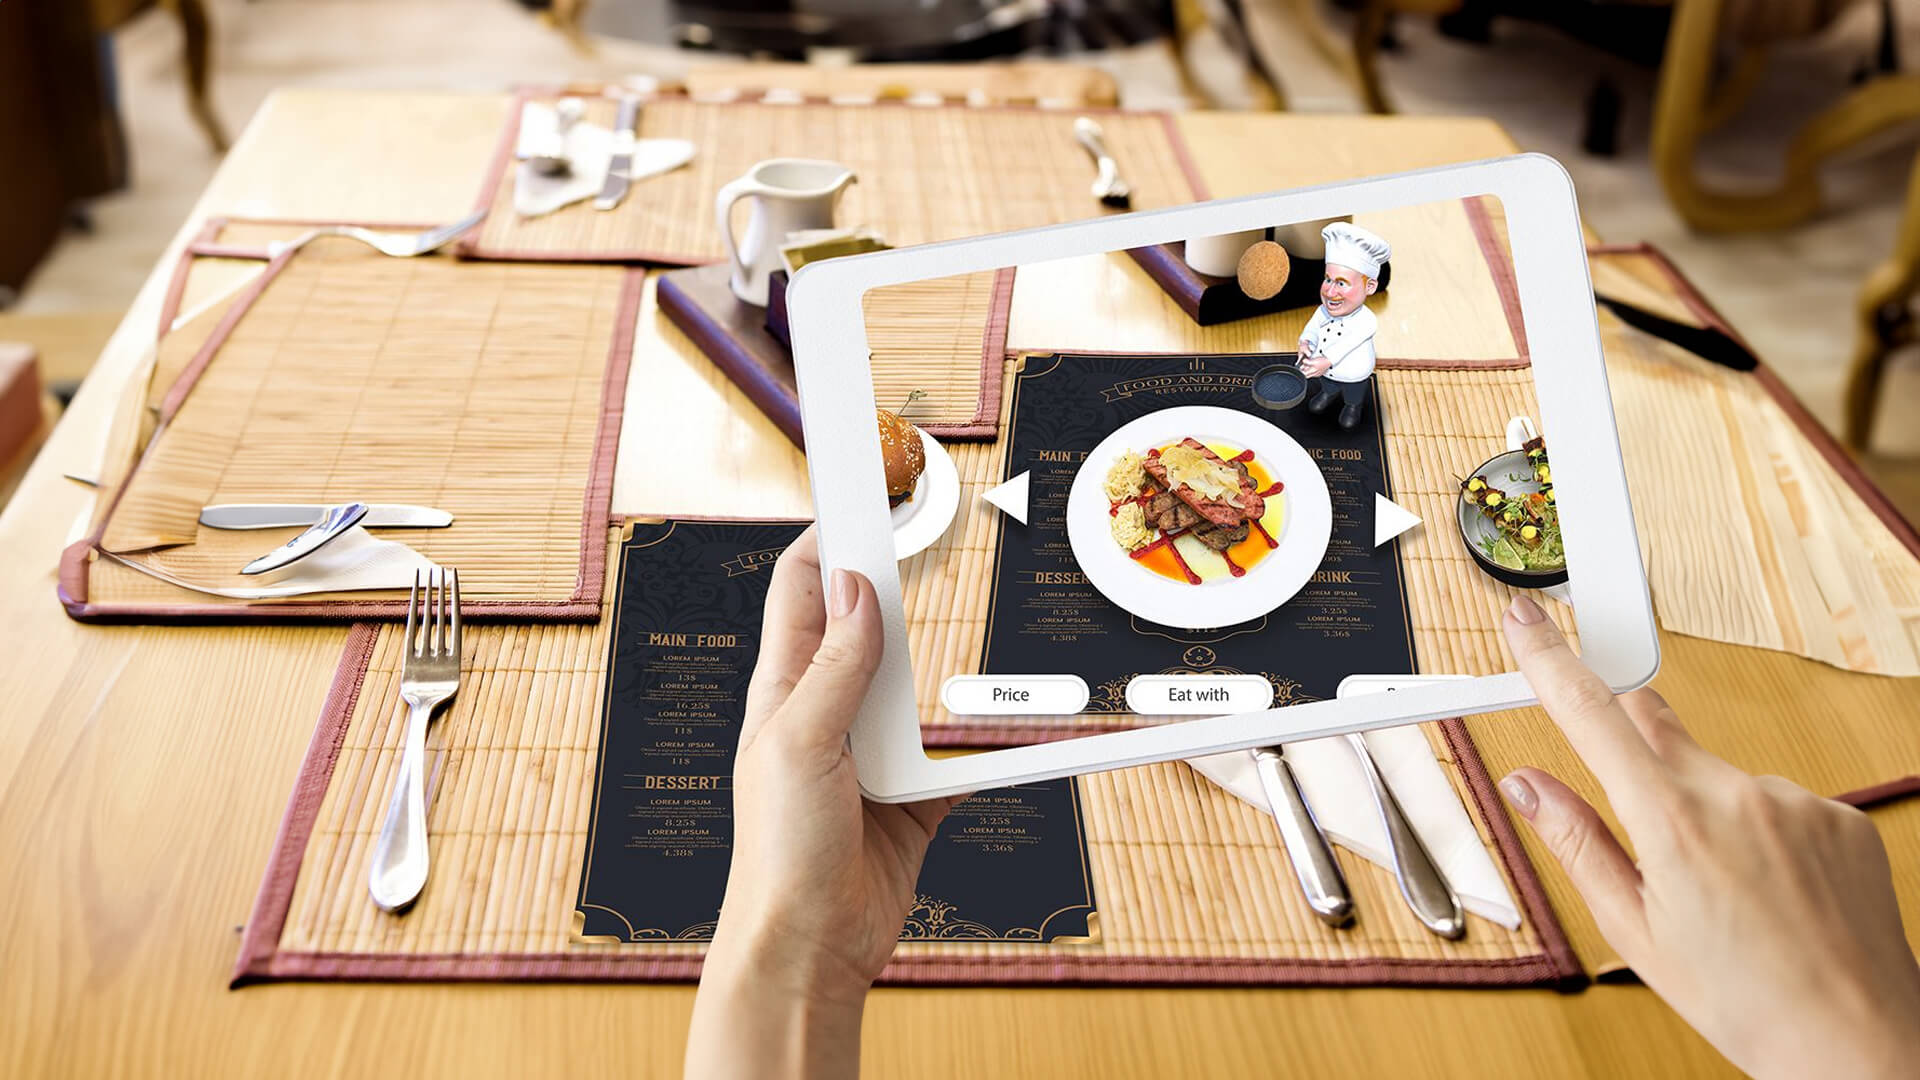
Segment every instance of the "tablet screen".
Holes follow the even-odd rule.
[[[870,496],[887,504],[899,565],[917,704],[928,744],[1052,739],[1330,700],[1350,675],[1488,675],[1514,670],[1500,632],[1503,609],[1522,591],[1571,631],[1566,560],[1552,471],[1553,433],[1541,423],[1503,206],[1489,195],[1299,222],[1248,221],[1239,233],[872,288],[861,301],[885,475]]]

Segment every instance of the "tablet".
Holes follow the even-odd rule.
[[[900,801],[1531,704],[1534,698],[1504,645],[1501,615],[1517,592],[1533,596],[1577,642],[1584,660],[1619,692],[1645,684],[1658,668],[1658,642],[1614,422],[1575,196],[1567,173],[1549,157],[1528,155],[809,263],[794,274],[786,293],[823,568],[852,568],[873,580],[885,616],[885,658],[849,736],[863,791],[874,800]],[[1378,695],[1336,696],[1345,679],[1461,675]]]

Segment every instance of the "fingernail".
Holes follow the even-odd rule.
[[[1498,786],[1506,799],[1522,817],[1531,820],[1538,808],[1538,797],[1534,789],[1526,780],[1517,774],[1510,774],[1501,780]]]
[[[1507,613],[1517,622],[1523,625],[1533,625],[1545,619],[1545,611],[1530,598],[1524,595],[1515,595]]]
[[[845,569],[837,568],[832,571],[830,583],[828,609],[831,617],[840,618],[849,615],[855,607],[858,596],[857,587],[852,574]]]

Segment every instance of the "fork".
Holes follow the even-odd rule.
[[[457,571],[434,568],[424,580],[417,571],[410,598],[405,633],[401,693],[409,708],[404,748],[387,813],[374,849],[369,878],[371,896],[381,909],[397,913],[412,904],[424,887],[429,869],[426,817],[424,765],[426,732],[435,709],[454,695],[459,683],[461,638]]]
[[[1091,194],[1105,206],[1125,210],[1131,208],[1130,185],[1119,175],[1117,164],[1107,148],[1101,126],[1089,117],[1077,117],[1073,128],[1076,139],[1093,159],[1097,167],[1097,175],[1091,186]]]
[[[283,246],[275,245],[274,252],[301,248],[319,237],[340,236],[358,240],[389,256],[409,257],[427,254],[442,248],[483,221],[488,211],[481,209],[460,220],[416,233],[381,232],[351,225],[327,225],[313,228]]]

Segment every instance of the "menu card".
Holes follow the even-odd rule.
[[[775,559],[805,526],[794,523],[669,521],[635,523],[621,549],[592,813],[577,905],[582,938],[625,942],[710,939],[726,887],[732,834],[732,769],[749,681],[757,655],[765,597]],[[1077,786],[1069,779],[982,792],[953,809],[932,844],[900,939],[1060,942],[1089,938],[1094,905]]]
[[[981,673],[994,674],[1078,673],[1091,689],[1090,713],[1126,713],[1125,686],[1134,676],[1146,674],[1260,674],[1274,686],[1274,707],[1332,698],[1341,679],[1352,673],[1411,673],[1414,656],[1397,543],[1373,547],[1374,493],[1392,496],[1381,432],[1378,382],[1358,427],[1343,430],[1329,414],[1265,410],[1251,398],[1252,375],[1292,354],[1135,356],[1061,354],[1027,357],[1015,383],[1005,477],[1031,471],[1028,524],[1002,517]],[[1255,414],[1289,434],[1314,458],[1327,482],[1333,506],[1333,530],[1325,558],[1309,584],[1284,605],[1260,619],[1213,629],[1177,629],[1132,616],[1105,599],[1080,571],[1069,544],[1065,516],[1069,489],[1085,458],[1108,433],[1146,413],[1186,405],[1209,405]]]

